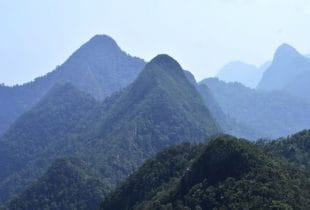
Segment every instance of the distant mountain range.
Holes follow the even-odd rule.
[[[220,69],[216,77],[225,82],[238,82],[253,89],[257,89],[269,91],[276,90],[284,90],[289,93],[309,100],[309,98],[305,96],[308,91],[307,86],[309,76],[308,74],[310,70],[309,64],[310,62],[310,55],[303,55],[291,46],[287,44],[282,44],[276,51],[274,55],[273,61],[268,61],[258,68],[253,65],[244,63],[240,61],[231,62]]]
[[[310,104],[302,99],[291,95],[283,91],[273,91],[267,92],[248,88],[239,83],[226,83],[215,78],[210,78],[200,82],[200,84],[206,84],[212,92],[215,99],[218,103],[225,114],[240,123],[257,132],[260,137],[271,138],[276,138],[282,136],[286,136],[299,131],[310,127]]]
[[[239,82],[248,87],[252,88],[256,88],[256,87],[260,80],[265,70],[270,66],[270,62],[267,62],[260,67],[258,69],[256,66],[244,63],[240,61],[236,61],[228,64],[221,68],[216,77],[226,82]]]
[[[96,99],[101,100],[115,92],[125,87],[135,79],[145,64],[143,60],[129,55],[121,50],[113,39],[105,35],[96,35],[79,49],[71,55],[69,59],[50,73],[42,77],[37,78],[33,81],[19,86],[10,87],[4,86],[0,86],[0,135],[23,113],[31,109],[35,104],[39,102],[46,93],[56,84],[69,82],[79,89],[88,93],[95,97]]]

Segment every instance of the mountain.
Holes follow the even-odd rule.
[[[0,196],[2,201],[6,201],[13,195],[25,189],[29,184],[42,175],[55,159],[64,156],[78,157],[99,173],[102,179],[108,184],[107,188],[112,188],[120,181],[124,179],[145,160],[163,148],[168,146],[185,142],[199,142],[208,137],[222,132],[221,128],[213,118],[195,87],[187,79],[181,66],[173,59],[166,55],[159,55],[146,65],[135,81],[125,89],[107,98],[102,102],[98,102],[89,95],[81,92],[71,85],[61,85],[55,90],[51,90],[41,102],[29,112],[22,115],[4,135],[0,142],[0,157],[2,168],[0,172]]]
[[[299,131],[310,127],[310,104],[299,98],[290,95],[283,91],[273,91],[269,92],[256,90],[248,88],[239,83],[226,83],[215,78],[209,78],[199,83],[202,84],[206,84],[212,93],[218,103],[225,114],[238,123],[253,130],[261,138],[278,138],[278,137],[290,135]]]
[[[290,162],[295,164],[304,168],[310,168],[310,130],[305,130],[290,136],[289,136],[285,138],[280,138],[276,140],[274,140],[270,142],[269,141],[259,142],[259,144],[264,143],[260,146],[263,146],[266,151],[271,152],[276,155],[282,157]]]
[[[0,86],[0,134],[4,132],[22,113],[31,109],[49,90],[53,86],[58,83],[65,83],[70,82],[79,89],[94,96],[96,99],[101,100],[115,92],[125,87],[137,78],[137,76],[145,64],[143,60],[133,57],[122,51],[113,39],[105,35],[96,35],[70,56],[63,64],[59,66],[53,71],[42,77],[37,78],[33,81],[22,85],[12,87]]]
[[[224,112],[215,98],[210,89],[206,84],[198,84],[197,88],[203,99],[207,107],[210,111],[215,120],[216,120],[222,129],[223,129],[224,133],[239,137],[255,140],[261,137],[261,134],[260,134],[256,131],[237,121],[228,115],[224,113]]]
[[[221,136],[208,141],[207,145],[185,145],[175,146],[165,150],[160,153],[153,158],[147,161],[122,184],[104,200],[101,206],[102,210],[123,209],[236,209],[307,209],[310,205],[309,189],[310,183],[309,179],[310,175],[307,171],[303,170],[271,156],[258,147],[248,141],[227,136]]]
[[[17,197],[10,202],[7,206],[8,209],[32,210],[37,209],[97,209],[107,191],[106,186],[90,168],[83,162],[74,158],[62,158],[54,161],[50,168],[34,183]]]
[[[261,135],[257,133],[257,132],[242,124],[237,122],[233,119],[224,113],[222,109],[216,100],[211,91],[206,84],[198,84],[195,79],[193,75],[188,71],[184,71],[185,74],[187,78],[196,88],[196,89],[200,94],[206,106],[212,115],[215,120],[219,125],[223,131],[223,133],[229,134],[235,136],[249,139],[254,140],[258,139]]]
[[[70,147],[70,141],[66,141],[68,133],[79,133],[83,128],[76,128],[82,118],[87,117],[89,112],[94,109],[99,105],[94,98],[87,94],[80,91],[69,84],[54,86],[40,102],[32,109],[21,116],[10,128],[3,136],[0,140],[0,163],[1,167],[0,176],[0,195],[1,201],[5,200],[32,180],[48,168],[49,159],[37,159],[40,157],[54,158],[58,156],[58,152],[63,148]]]
[[[292,82],[296,82],[303,77],[302,75],[310,71],[310,59],[302,55],[295,49],[287,44],[282,44],[276,51],[271,65],[265,72],[257,88],[263,90],[282,90]]]
[[[255,88],[260,80],[264,71],[265,71],[267,66],[268,66],[268,63],[263,65],[261,68],[257,68],[256,66],[244,63],[240,61],[235,61],[228,64],[221,68],[216,76],[218,78],[226,82],[239,82],[246,86],[251,88]]]
[[[290,94],[298,97],[310,103],[310,98],[309,94],[310,88],[310,64],[309,67],[309,71],[306,71],[302,73],[296,78],[288,83],[286,85],[283,90]]]

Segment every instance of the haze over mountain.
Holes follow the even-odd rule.
[[[145,64],[143,60],[129,55],[120,49],[113,39],[105,35],[96,35],[71,55],[69,59],[59,66],[53,71],[42,77],[37,78],[33,81],[19,86],[10,87],[4,86],[0,86],[0,134],[4,132],[20,115],[32,107],[56,84],[70,82],[79,89],[94,96],[96,99],[101,100],[115,92],[125,87],[135,79]]]
[[[256,88],[256,87],[262,76],[265,70],[269,67],[270,63],[271,62],[267,62],[260,67],[258,68],[254,65],[244,63],[240,61],[235,61],[228,64],[221,68],[216,76],[218,78],[226,82],[239,82],[248,87],[252,88]]]
[[[302,55],[295,49],[291,46],[287,44],[282,44],[276,51],[271,65],[265,72],[257,88],[263,90],[281,90],[286,89],[286,87],[297,81],[303,77],[303,74],[307,74],[310,70],[310,59]],[[288,89],[287,90],[296,95]]]
[[[199,142],[208,137],[223,132],[218,124],[213,118],[195,87],[186,77],[184,71],[178,63],[167,55],[159,55],[146,65],[135,81],[125,89],[113,95],[102,102],[97,101],[89,95],[80,91],[70,84],[56,86],[32,109],[21,116],[3,136],[0,142],[0,162],[3,167],[0,173],[0,195],[1,201],[6,201],[13,195],[21,191],[33,181],[44,173],[54,160],[63,156],[74,156],[84,161],[100,174],[104,183],[108,183],[107,189],[113,188],[115,184],[125,178],[147,158],[165,147],[186,141]]]
[[[298,97],[293,96],[283,91],[275,91],[267,92],[248,88],[239,83],[226,83],[215,78],[210,78],[199,82],[202,84],[206,84],[212,92],[215,99],[218,103],[225,114],[239,123],[249,128],[259,134],[260,137],[275,138],[289,135],[310,127],[310,104]]]

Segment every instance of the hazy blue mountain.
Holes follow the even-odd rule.
[[[210,78],[200,82],[208,86],[216,100],[225,114],[245,126],[257,132],[262,137],[275,138],[289,135],[310,127],[310,104],[299,98],[293,96],[283,91],[278,91],[270,92],[260,91],[248,88],[239,83],[226,83],[215,78]]]
[[[8,209],[23,210],[46,209],[89,209],[97,209],[104,197],[107,191],[109,190],[96,173],[91,170],[86,164],[86,163],[74,158],[61,158],[54,161],[50,168],[35,182],[24,191],[16,198],[11,201],[7,206]]]
[[[270,66],[269,62],[265,63],[262,67],[258,68],[256,66],[244,63],[240,61],[236,61],[228,64],[221,68],[216,77],[226,82],[239,82],[246,86],[251,88],[255,88],[260,80],[262,76],[262,75],[268,66],[269,64]]]
[[[122,51],[113,39],[105,35],[96,35],[70,56],[69,59],[59,66],[53,71],[42,77],[37,78],[33,81],[22,85],[12,87],[0,86],[0,134],[9,127],[14,120],[23,113],[35,105],[48,91],[52,87],[57,83],[63,83],[70,82],[79,89],[92,95],[96,98],[100,100],[125,87],[135,79],[145,64],[143,60],[133,57]]]
[[[310,94],[309,96],[310,90],[310,69],[309,67],[309,71],[301,73],[297,78],[291,81],[284,87],[284,91],[285,91],[292,95],[296,96],[305,100],[309,103],[310,103]]]
[[[70,156],[77,157],[85,162],[98,171],[108,188],[113,188],[117,183],[125,178],[146,159],[165,147],[184,142],[199,142],[208,137],[222,132],[221,128],[211,115],[199,93],[186,77],[182,68],[177,62],[167,55],[159,55],[146,65],[135,81],[125,89],[107,98],[102,102],[98,102],[89,95],[85,94],[68,84],[55,87],[30,111],[22,115],[4,135],[0,142],[0,158],[2,169],[0,173],[0,197],[3,202],[23,189],[43,173],[55,159],[64,156]]]
[[[164,150],[154,157],[147,161],[122,184],[112,193],[107,197],[101,206],[102,210],[127,209],[141,210],[146,209],[265,209],[307,209],[310,205],[310,188],[309,173],[302,169],[275,158],[257,146],[245,140],[235,138],[228,136],[221,136],[207,142],[206,145],[180,145]]]
[[[296,50],[292,47],[286,44],[282,44],[276,51],[271,65],[265,72],[257,88],[264,90],[282,90],[292,82],[298,81],[305,73],[310,71],[310,59],[309,59],[302,55]]]
[[[262,136],[256,132],[258,131],[256,131],[240,123],[233,119],[229,116],[225,114],[213,95],[212,93],[206,84],[198,84],[195,79],[193,75],[188,71],[185,71],[185,74],[188,80],[195,86],[197,90],[200,94],[206,106],[212,115],[213,117],[220,126],[222,129],[224,133],[232,135],[239,137],[246,138],[251,140],[255,140]]]

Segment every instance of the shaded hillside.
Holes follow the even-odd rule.
[[[219,104],[216,100],[211,91],[206,84],[197,84],[197,83],[194,77],[190,72],[186,71],[185,70],[185,74],[188,80],[195,86],[197,90],[200,94],[206,106],[212,115],[213,117],[220,126],[222,128],[223,132],[224,133],[243,138],[254,140],[258,139],[258,138],[262,136],[256,131],[240,123],[233,119],[229,116],[225,114]]]
[[[310,103],[310,95],[309,97],[310,89],[310,64],[309,67],[309,71],[302,73],[296,78],[288,83],[284,88],[284,91],[288,92],[290,94],[300,98],[303,99],[309,103]]]
[[[220,133],[221,129],[210,114],[197,90],[187,79],[182,68],[177,62],[167,55],[159,55],[147,64],[136,80],[129,87],[109,97],[102,103],[97,102],[89,96],[80,92],[62,85],[58,92],[53,90],[33,109],[21,117],[8,131],[0,141],[1,159],[4,170],[1,171],[0,194],[2,202],[23,189],[36,178],[40,176],[56,158],[64,156],[74,156],[87,162],[90,166],[98,171],[110,188],[125,178],[146,159],[165,147],[187,141],[194,142],[199,142],[208,137]]]
[[[310,104],[297,97],[294,97],[282,91],[271,92],[259,91],[247,88],[239,83],[226,83],[214,78],[209,78],[201,82],[201,84],[206,84],[209,88],[225,114],[238,122],[255,131],[262,137],[275,138],[289,135],[310,127]]]
[[[33,81],[19,86],[10,87],[0,86],[0,134],[4,132],[17,117],[34,106],[56,83],[63,83],[70,82],[79,89],[90,94],[96,98],[101,100],[131,83],[137,76],[145,64],[143,60],[131,56],[121,50],[113,39],[104,35],[96,35],[79,49],[70,56],[69,59],[59,66],[53,71],[42,77],[37,78]]]
[[[17,190],[21,188],[39,174],[41,174],[49,165],[51,158],[59,155],[58,152],[62,149],[70,146],[68,134],[77,134],[82,130],[76,128],[79,123],[85,124],[80,120],[86,117],[91,110],[95,109],[99,105],[94,98],[78,90],[69,84],[54,86],[49,92],[35,107],[21,116],[4,135],[0,142],[0,163],[1,167],[0,176],[0,196],[1,200],[5,200]],[[43,159],[37,159],[40,157],[46,157]]]
[[[101,206],[103,210],[122,209],[220,209],[305,209],[310,207],[310,188],[309,174],[303,170],[293,167],[286,163],[272,158],[257,147],[246,141],[227,136],[222,136],[212,140],[205,145],[194,146],[194,150],[187,144],[188,151],[197,151],[190,153],[183,153],[183,156],[178,154],[179,147],[171,148],[160,153],[155,157],[148,161],[133,174],[116,190],[108,196]],[[178,169],[176,174],[168,173],[170,168],[164,166],[160,168],[153,166],[161,166],[161,162],[168,166],[171,162],[176,163],[180,162],[175,159],[179,159],[182,164]],[[161,177],[161,174],[166,174],[165,180],[159,179],[150,179],[146,177]],[[140,188],[135,186],[146,186]],[[188,154],[195,154],[189,157]]]
[[[11,201],[7,206],[7,209],[33,210],[38,209],[60,209],[64,210],[75,209],[97,209],[105,194],[109,190],[92,170],[87,167],[85,163],[73,158],[64,158],[56,160],[43,176],[34,183],[16,198]]]

